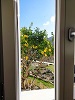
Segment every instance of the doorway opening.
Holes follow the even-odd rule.
[[[55,0],[43,0],[43,2],[39,0],[38,1],[32,0],[34,1],[29,0],[28,2],[28,0],[22,1],[24,0],[20,0],[20,36],[21,54],[21,91],[22,97],[21,99],[25,97],[25,98],[29,100],[29,98],[34,98],[45,100],[54,99],[54,90],[55,86],[54,79],[55,79],[54,74],[55,73],[54,68],[54,58],[55,60],[54,53],[54,48],[55,42],[54,44],[55,30]],[[53,94],[51,96],[51,98],[49,94]],[[38,95],[35,97],[35,94]],[[34,95],[34,91],[35,93]],[[42,98],[39,98],[40,97]]]

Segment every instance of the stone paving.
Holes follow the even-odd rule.
[[[55,94],[54,96],[55,92],[54,94],[54,89],[41,89],[43,90],[39,90],[25,91],[21,92],[21,99],[19,100],[54,100]]]

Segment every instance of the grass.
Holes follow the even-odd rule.
[[[37,78],[35,80],[35,85],[40,86],[42,88],[54,88],[54,85],[52,83],[48,82],[45,81]],[[35,79],[31,76],[27,77],[32,80]]]
[[[50,65],[45,68],[47,68],[54,73],[54,65]]]

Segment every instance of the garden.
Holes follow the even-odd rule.
[[[53,46],[54,36],[52,32],[51,40],[48,39],[48,36],[46,30],[39,30],[41,29],[37,27],[34,29],[32,29],[33,24],[32,22],[28,28],[26,27],[22,27],[20,31],[21,45],[21,89],[24,90],[36,90],[41,89],[54,88],[54,44]]]

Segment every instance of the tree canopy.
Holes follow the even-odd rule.
[[[48,57],[53,55],[54,53],[53,45],[52,44],[48,39],[47,33],[46,30],[40,30],[40,29],[36,27],[34,31],[30,28],[32,27],[26,28],[28,27],[23,27],[23,29],[22,27],[20,31],[21,35],[21,55],[22,59],[24,57],[26,57],[27,61],[28,59],[35,60],[39,59],[44,56],[48,56]]]

